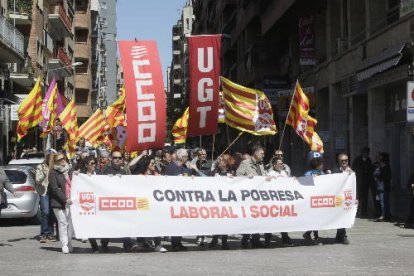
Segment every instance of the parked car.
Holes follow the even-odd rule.
[[[28,166],[22,166],[7,166],[4,168],[6,173],[17,193],[17,197],[15,197],[5,189],[8,200],[8,207],[2,210],[0,218],[25,218],[30,220],[34,223],[40,223],[40,215],[39,196],[35,189],[35,168]]]
[[[22,158],[18,159],[14,159],[9,162],[8,165],[21,166],[30,166],[36,169],[37,165],[41,164],[44,160],[44,153],[42,152],[39,152],[35,153],[29,153],[23,156]]]

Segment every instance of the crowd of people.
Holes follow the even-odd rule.
[[[284,161],[283,151],[279,149],[275,150],[271,159],[266,165],[264,161],[265,149],[259,145],[252,146],[250,154],[237,152],[231,155],[227,153],[220,155],[214,162],[208,157],[204,148],[188,149],[169,146],[157,151],[145,150],[138,154],[132,155],[127,152],[88,147],[82,139],[77,148],[75,158],[69,159],[65,153],[52,150],[48,150],[44,163],[37,166],[36,175],[36,190],[40,196],[41,220],[39,242],[57,241],[57,234],[62,246],[62,253],[69,253],[73,251],[71,243],[73,232],[69,205],[73,204],[70,195],[72,174],[82,173],[90,175],[98,174],[103,175],[155,175],[208,177],[223,176],[242,176],[251,177],[255,176],[280,177],[291,177],[292,173],[290,168]],[[353,168],[356,172],[359,207],[359,216],[366,217],[368,210],[368,199],[369,189],[375,197],[373,201],[378,203],[378,215],[376,221],[381,221],[389,218],[389,208],[388,199],[390,190],[391,174],[388,155],[384,153],[380,153],[375,164],[369,158],[369,149],[365,147],[353,163]],[[342,153],[337,156],[337,166],[331,170],[324,169],[323,158],[322,154],[310,151],[307,158],[309,170],[304,173],[305,176],[316,176],[331,173],[352,173],[347,154]],[[150,248],[157,252],[168,252],[162,244],[162,237],[144,238],[122,238],[124,250],[128,252],[133,251],[138,251]],[[242,234],[241,243],[242,248],[257,248],[270,247],[272,233],[265,233],[263,244],[259,234]],[[221,249],[229,249],[228,239],[227,235],[214,235],[207,245],[205,236],[196,236],[196,243],[200,246],[217,247],[221,239]],[[109,250],[109,239],[100,239],[100,249],[96,239],[89,239],[90,244],[93,252],[105,252]],[[182,237],[169,237],[172,251],[182,251],[187,249],[182,242]],[[304,232],[303,238],[314,244],[320,244],[319,234],[317,230]],[[338,229],[335,238],[338,243],[349,244],[345,229]],[[281,236],[282,246],[294,246],[293,242],[288,233],[282,232]],[[12,191],[12,187],[5,185]]]

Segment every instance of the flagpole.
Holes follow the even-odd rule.
[[[279,144],[278,150],[282,149],[281,148],[281,147],[283,140],[286,127],[286,123],[289,115],[294,98],[294,97],[296,93],[296,88],[298,84],[298,78],[297,81],[295,85],[294,92],[292,96],[291,101],[290,103],[288,112],[286,117],[285,122],[281,136],[281,138]]]
[[[212,149],[212,162],[214,162],[214,157],[215,143],[216,134],[213,134],[213,138]]]
[[[235,142],[239,139],[244,132],[242,130],[238,135],[229,145],[218,157],[218,158],[222,156]]]

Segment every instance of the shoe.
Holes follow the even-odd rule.
[[[187,247],[186,247],[181,244],[179,245],[173,245],[172,247],[172,251],[176,252],[181,251],[187,251]]]
[[[109,252],[109,249],[108,244],[101,244],[102,253],[103,252]]]
[[[271,241],[269,240],[265,240],[264,246],[265,248],[269,248],[271,244]]]
[[[288,236],[287,238],[283,238],[282,241],[282,245],[286,247],[293,247],[294,245],[292,241]]]
[[[384,217],[382,216],[378,217],[378,218],[373,221],[375,222],[380,222],[384,221]]]
[[[312,239],[311,236],[311,232],[309,231],[310,232],[306,232],[303,234],[303,238],[306,240],[311,240]]]
[[[196,244],[200,246],[204,246],[205,244],[205,237],[203,236],[199,236],[196,241]]]
[[[155,252],[166,253],[169,251],[161,245],[159,245],[155,247]]]
[[[68,246],[68,248],[70,253],[73,253],[74,249],[71,243],[69,241]]]
[[[64,246],[63,248],[62,246],[62,253],[65,254],[69,254],[70,252],[68,246]]]
[[[94,253],[99,253],[99,249],[97,248],[91,248],[93,254]]]
[[[337,243],[341,243],[345,245],[349,245],[350,242],[349,241],[346,236],[341,238],[337,237],[336,236],[336,241]]]
[[[47,238],[46,236],[42,235],[41,237],[40,235],[39,242],[42,243],[46,243],[48,239]]]
[[[51,242],[56,242],[57,240],[55,236],[53,235],[47,235],[47,240]]]
[[[242,240],[241,243],[241,248],[244,249],[248,249],[249,248],[249,244],[248,241],[246,241]]]
[[[83,243],[87,243],[89,241],[86,239],[82,239],[81,242]]]
[[[257,241],[255,242],[250,243],[252,244],[252,248],[264,248],[266,247],[265,244],[261,243],[263,242]]]
[[[138,243],[132,244],[131,246],[127,247],[124,248],[124,251],[127,252],[138,252],[144,250],[145,246],[144,248],[144,243],[140,242]]]
[[[221,249],[224,250],[229,250],[230,248],[228,244],[227,243],[223,243],[221,246]]]
[[[323,244],[319,237],[317,236],[315,237],[314,238],[313,243],[317,245],[322,245]]]
[[[212,248],[216,247],[218,243],[218,239],[214,238],[213,238],[210,243],[208,247],[211,248]]]

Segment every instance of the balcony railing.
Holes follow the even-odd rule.
[[[55,14],[59,14],[60,17],[64,23],[67,29],[68,29],[70,33],[72,28],[72,23],[68,16],[67,16],[66,12],[64,8],[61,4],[57,4],[59,5],[52,6],[53,8],[51,13]]]
[[[65,51],[64,51],[62,47],[61,48],[60,47],[56,53],[55,53],[54,57],[58,59],[66,66],[71,64],[71,61]]]
[[[0,40],[11,48],[22,56],[24,56],[24,38],[22,34],[12,25],[2,16],[0,14]]]
[[[44,31],[44,38],[43,42],[45,47],[52,53],[53,53],[53,49],[54,45],[53,44],[53,40],[49,34],[45,29]]]

